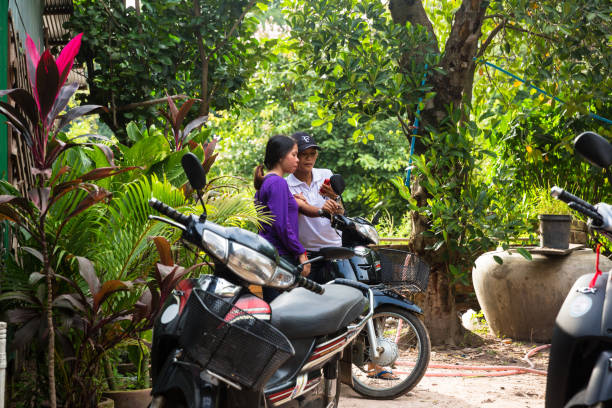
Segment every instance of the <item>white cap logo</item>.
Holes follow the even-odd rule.
[[[305,135],[303,137],[302,135],[302,139],[305,143],[309,143],[310,141],[310,137]]]

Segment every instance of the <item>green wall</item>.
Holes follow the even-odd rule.
[[[8,17],[8,0],[0,0],[0,89],[6,89],[7,85],[7,79],[8,75],[7,70],[8,48],[8,29],[7,25]],[[0,178],[7,179],[8,159],[7,132],[7,126],[4,122],[4,116],[0,120]]]

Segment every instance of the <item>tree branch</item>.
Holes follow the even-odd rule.
[[[484,53],[494,38],[506,25],[507,21],[505,19],[500,23],[492,30],[491,31],[486,39],[481,45],[476,55],[476,58],[481,57]]]
[[[167,102],[167,97],[163,97],[165,98],[160,98],[141,102],[133,103],[116,108],[116,111],[126,111],[135,109],[141,107],[149,106]],[[169,97],[174,100],[179,99],[188,99],[190,98],[186,95],[179,94],[181,95],[175,95]]]
[[[220,43],[216,45],[212,53],[210,54],[215,54],[218,50],[228,42],[230,38],[241,23],[246,15],[255,4],[258,0],[251,0],[245,7],[242,13],[238,19],[234,23],[230,29],[226,34]]]
[[[537,36],[554,42],[554,38],[546,35],[544,34],[536,33],[513,24],[508,24],[504,27],[507,29],[527,33],[531,35]]]

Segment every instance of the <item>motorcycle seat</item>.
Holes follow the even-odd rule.
[[[347,326],[363,312],[368,302],[363,293],[357,289],[344,285],[330,284],[325,286],[325,293],[320,295],[302,288],[297,288],[280,295],[271,302],[271,319],[270,323],[281,331],[290,339],[309,338],[316,337],[336,332]]]

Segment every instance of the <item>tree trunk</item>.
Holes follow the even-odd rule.
[[[210,104],[208,92],[208,81],[209,59],[204,44],[202,34],[198,31],[196,35],[196,39],[200,56],[201,68],[202,72],[201,73],[200,84],[201,92],[199,112],[200,115],[207,115],[209,112],[209,108]],[[200,6],[198,0],[193,0],[193,12],[195,17],[199,17],[201,15]]]
[[[49,254],[45,237],[44,225],[44,221],[41,221],[41,227],[40,229],[42,245],[43,262],[44,272],[46,276],[47,292],[47,298],[46,307],[48,331],[48,371],[49,392],[50,408],[57,408],[56,394],[55,373],[54,367],[55,341],[53,319],[53,311],[52,307],[53,301],[53,271],[50,264]]]
[[[426,82],[432,86],[435,93],[433,103],[427,106],[421,113],[421,130],[427,126],[442,130],[440,122],[447,116],[449,107],[455,110],[461,108],[464,96],[471,96],[471,88],[473,83],[474,65],[473,60],[478,50],[478,41],[481,35],[481,30],[488,3],[483,0],[464,0],[455,15],[449,36],[446,42],[440,64],[445,74],[430,70]],[[425,317],[432,344],[457,343],[462,340],[462,329],[456,312],[454,288],[443,261],[436,258],[436,254],[424,249],[431,244],[422,234],[429,229],[429,219],[413,211],[412,218],[412,227],[411,246],[415,252],[421,254],[432,267],[427,295],[424,304]],[[431,22],[425,12],[421,0],[391,0],[389,6],[394,22],[402,25],[408,21],[414,24],[419,24],[427,29],[431,38],[437,41]],[[420,207],[427,206],[428,193],[416,180],[412,187],[412,194]],[[422,154],[429,148],[419,141],[415,146],[415,154]],[[446,126],[458,126],[452,121],[448,121]]]

